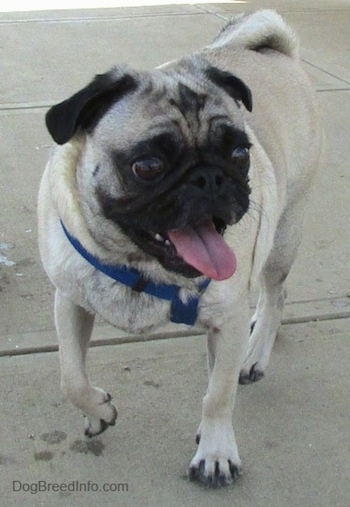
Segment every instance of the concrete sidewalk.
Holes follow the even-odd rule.
[[[46,506],[105,505],[180,506],[184,505],[258,507],[348,507],[350,503],[350,352],[349,343],[350,295],[349,241],[350,159],[350,0],[262,0],[241,2],[110,9],[0,13],[1,82],[0,117],[0,186],[1,204],[0,227],[0,354],[1,402],[0,421],[3,436],[0,443],[1,505]],[[36,198],[39,181],[52,143],[43,125],[46,108],[79,89],[95,74],[124,61],[137,68],[147,68],[205,45],[233,13],[259,7],[277,8],[300,33],[304,66],[312,79],[323,108],[328,140],[327,161],[320,175],[310,205],[303,245],[289,281],[289,297],[283,326],[266,378],[258,384],[239,388],[235,416],[236,432],[245,473],[233,487],[211,492],[188,482],[184,472],[195,450],[195,432],[200,418],[201,400],[206,388],[205,339],[184,327],[166,328],[153,337],[131,338],[100,321],[94,335],[94,346],[89,355],[90,380],[112,393],[120,414],[116,426],[97,438],[84,441],[82,416],[60,395],[57,348],[52,317],[52,289],[40,266],[36,235]],[[68,491],[46,491],[55,482]],[[43,491],[34,492],[39,480]]]

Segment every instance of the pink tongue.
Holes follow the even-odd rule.
[[[194,228],[190,228],[174,230],[168,232],[168,237],[174,245],[179,256],[183,258],[186,263],[192,266],[208,277],[217,280],[224,280],[232,276],[236,269],[236,258],[234,253],[221,236],[216,230],[212,220],[208,219]]]

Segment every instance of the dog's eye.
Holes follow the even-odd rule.
[[[236,160],[242,161],[246,160],[249,156],[249,148],[246,146],[239,146],[235,148],[232,153],[232,158]]]
[[[236,167],[239,171],[245,182],[248,182],[248,176],[250,161],[250,155],[248,146],[241,145],[236,147],[233,151],[231,157]]]
[[[136,177],[146,182],[151,182],[157,179],[162,175],[164,170],[164,166],[163,162],[159,159],[155,157],[151,157],[149,158],[136,161],[132,164],[132,171]]]

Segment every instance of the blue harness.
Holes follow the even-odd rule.
[[[193,326],[197,320],[198,312],[198,308],[200,297],[210,283],[211,279],[207,278],[198,286],[199,295],[190,297],[186,303],[182,302],[179,296],[180,286],[163,284],[157,284],[147,280],[135,269],[122,266],[106,264],[102,262],[95,256],[89,253],[78,240],[69,233],[62,221],[60,221],[64,232],[71,244],[80,255],[96,269],[113,279],[139,293],[143,292],[152,296],[172,302],[171,303],[170,321],[176,323],[181,323]]]

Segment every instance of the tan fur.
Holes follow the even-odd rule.
[[[176,113],[159,98],[164,90],[170,90],[180,81],[197,92],[210,86],[203,78],[202,66],[211,64],[242,79],[252,91],[254,110],[250,113],[214,86],[205,114],[227,111],[235,126],[246,131],[252,144],[251,152],[250,183],[252,189],[250,210],[237,225],[229,227],[225,234],[226,241],[234,246],[238,262],[237,272],[230,279],[219,282],[212,281],[200,301],[198,324],[208,333],[209,385],[203,403],[203,416],[198,432],[200,439],[198,449],[190,465],[190,478],[215,486],[231,483],[240,471],[240,462],[232,425],[232,406],[239,374],[242,382],[258,380],[264,373],[281,319],[285,289],[284,282],[297,252],[306,200],[320,157],[322,135],[317,105],[308,80],[300,65],[296,35],[273,10],[264,10],[236,17],[205,50],[178,61],[169,63],[149,73],[139,73],[140,90],[116,103],[100,121],[91,136],[80,132],[68,143],[56,149],[47,165],[39,193],[39,239],[43,264],[56,289],[55,317],[59,340],[63,390],[73,403],[81,408],[86,416],[86,430],[91,437],[115,422],[116,409],[104,391],[89,385],[85,370],[85,359],[95,314],[99,314],[116,326],[132,332],[145,332],[169,321],[169,303],[143,294],[136,294],[95,270],[69,244],[59,223],[60,218],[88,250],[106,262],[121,263],[136,267],[151,280],[183,285],[182,299],[196,292],[198,281],[168,271],[133,244],[122,231],[104,219],[96,201],[92,173],[97,163],[103,162],[100,179],[113,196],[122,195],[123,185],[106,155],[109,149],[124,149],[142,137],[143,131],[161,132],[163,127]],[[260,284],[260,298],[253,321],[256,327],[250,336],[249,288],[253,282]],[[182,119],[177,116],[187,141],[205,139],[208,130],[204,116],[196,133],[190,131]],[[144,99],[147,89],[149,100]]]

